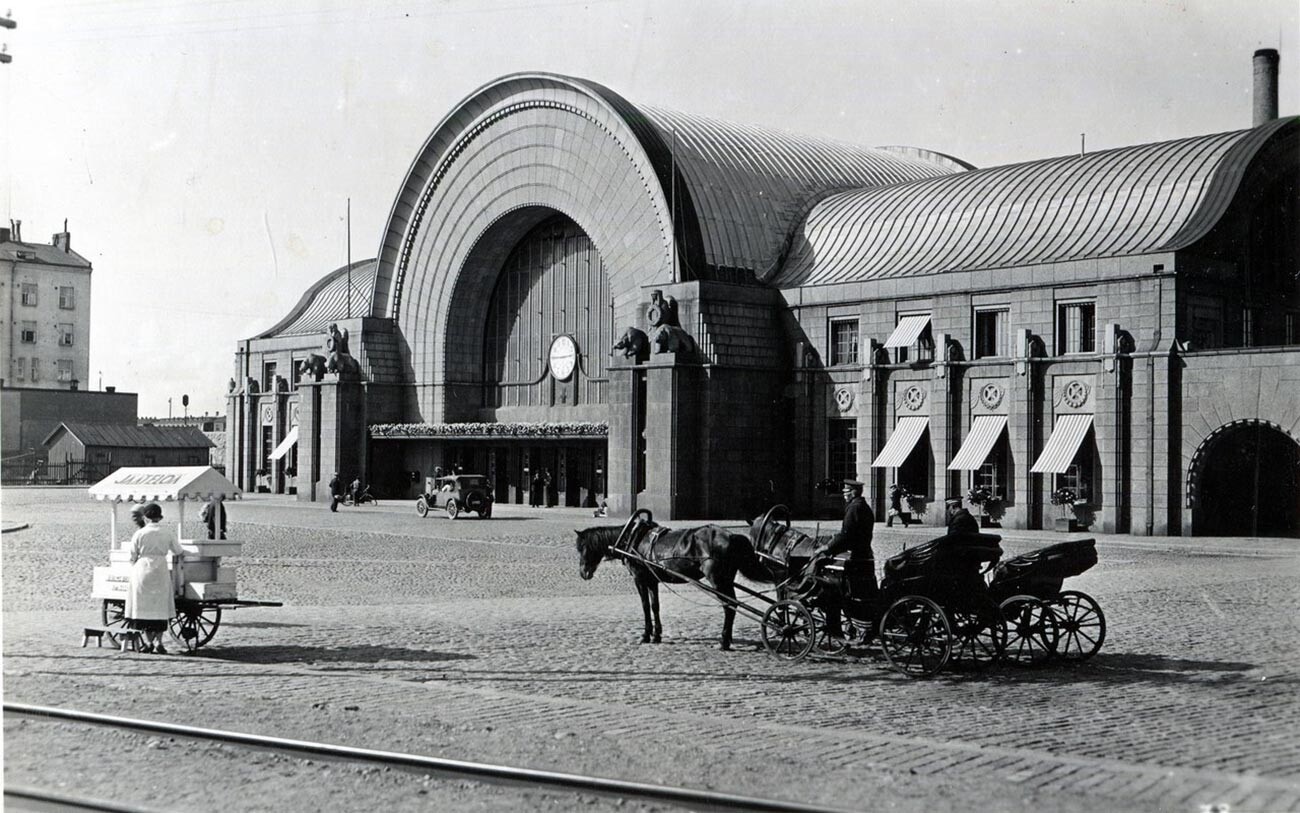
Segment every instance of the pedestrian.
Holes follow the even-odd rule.
[[[552,478],[548,468],[542,468],[542,479],[540,503],[546,507],[552,507],[555,503],[551,497],[550,487]]]
[[[530,507],[538,507],[541,505],[543,486],[543,478],[542,471],[538,470],[533,475],[530,482]]]
[[[337,513],[337,508],[343,496],[342,485],[339,475],[336,471],[329,482],[329,488],[331,496],[331,503],[330,510]]]
[[[887,512],[886,526],[891,528],[896,517],[902,522],[904,528],[909,527],[910,505],[905,507],[903,503],[907,496],[907,491],[896,484],[891,484],[889,494],[889,508]]]
[[[132,537],[129,550],[132,564],[124,615],[130,628],[139,631],[145,639],[143,651],[166,655],[161,636],[176,613],[173,580],[168,568],[167,553],[173,554],[175,567],[179,573],[183,551],[172,528],[160,525],[164,513],[158,503],[148,503],[138,510],[144,524]]]
[[[201,518],[208,530],[208,540],[218,539],[225,540],[227,531],[227,517],[224,505],[224,495],[216,495],[205,504],[201,512]]]
[[[815,552],[810,567],[818,561],[847,551],[849,556],[845,564],[845,573],[848,578],[850,595],[873,606],[877,589],[872,541],[874,514],[863,496],[863,482],[845,478],[841,491],[845,504],[845,512],[841,530],[829,543],[822,546]],[[827,602],[825,627],[827,636],[833,638],[843,638],[840,607],[838,602]]]
[[[961,496],[946,499],[945,506],[948,535],[967,533],[976,534],[980,532],[979,522],[964,508]]]
[[[359,475],[351,482],[350,491],[353,505],[360,505],[360,497],[362,490],[362,484]]]

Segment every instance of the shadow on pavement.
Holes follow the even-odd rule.
[[[225,646],[209,650],[205,648],[200,650],[198,654],[212,659],[245,663],[280,664],[299,664],[310,667],[320,664],[364,664],[390,661],[432,663],[455,661],[476,660],[478,656],[469,654],[373,645],[330,647],[320,647],[289,645],[269,645],[265,646]]]

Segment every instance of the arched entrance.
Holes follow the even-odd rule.
[[[1193,514],[1193,534],[1204,536],[1300,536],[1300,443],[1276,426],[1262,421],[1252,420],[1234,422],[1218,429],[1202,443],[1192,461],[1191,476],[1194,497]]]

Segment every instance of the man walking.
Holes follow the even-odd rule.
[[[337,508],[343,496],[343,487],[338,473],[335,472],[329,483],[329,488],[331,496],[331,503],[330,510],[337,513]]]
[[[201,518],[208,529],[208,540],[226,539],[227,518],[223,495],[217,495],[205,504],[201,513]]]
[[[842,485],[842,496],[845,502],[845,512],[841,531],[833,537],[830,543],[822,547],[814,554],[812,566],[819,560],[847,551],[849,555],[845,568],[851,594],[856,600],[874,603],[877,588],[872,541],[874,514],[863,496],[863,482],[846,479]],[[826,630],[829,637],[842,639],[841,608],[836,602],[826,608]]]

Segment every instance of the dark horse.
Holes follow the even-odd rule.
[[[771,582],[771,575],[755,555],[749,539],[715,525],[679,530],[663,529],[648,522],[625,527],[600,527],[575,531],[581,578],[591,579],[602,560],[615,557],[622,558],[633,578],[642,602],[644,621],[643,643],[660,643],[662,634],[659,610],[658,586],[660,582],[671,584],[685,583],[684,576],[697,580],[708,579],[717,591],[731,599],[735,598],[734,582],[737,572],[754,581]],[[735,612],[734,606],[724,603],[724,621],[721,640],[721,650],[730,650]],[[619,557],[612,549],[621,541],[620,548],[637,558]],[[619,540],[626,530],[628,539]]]

